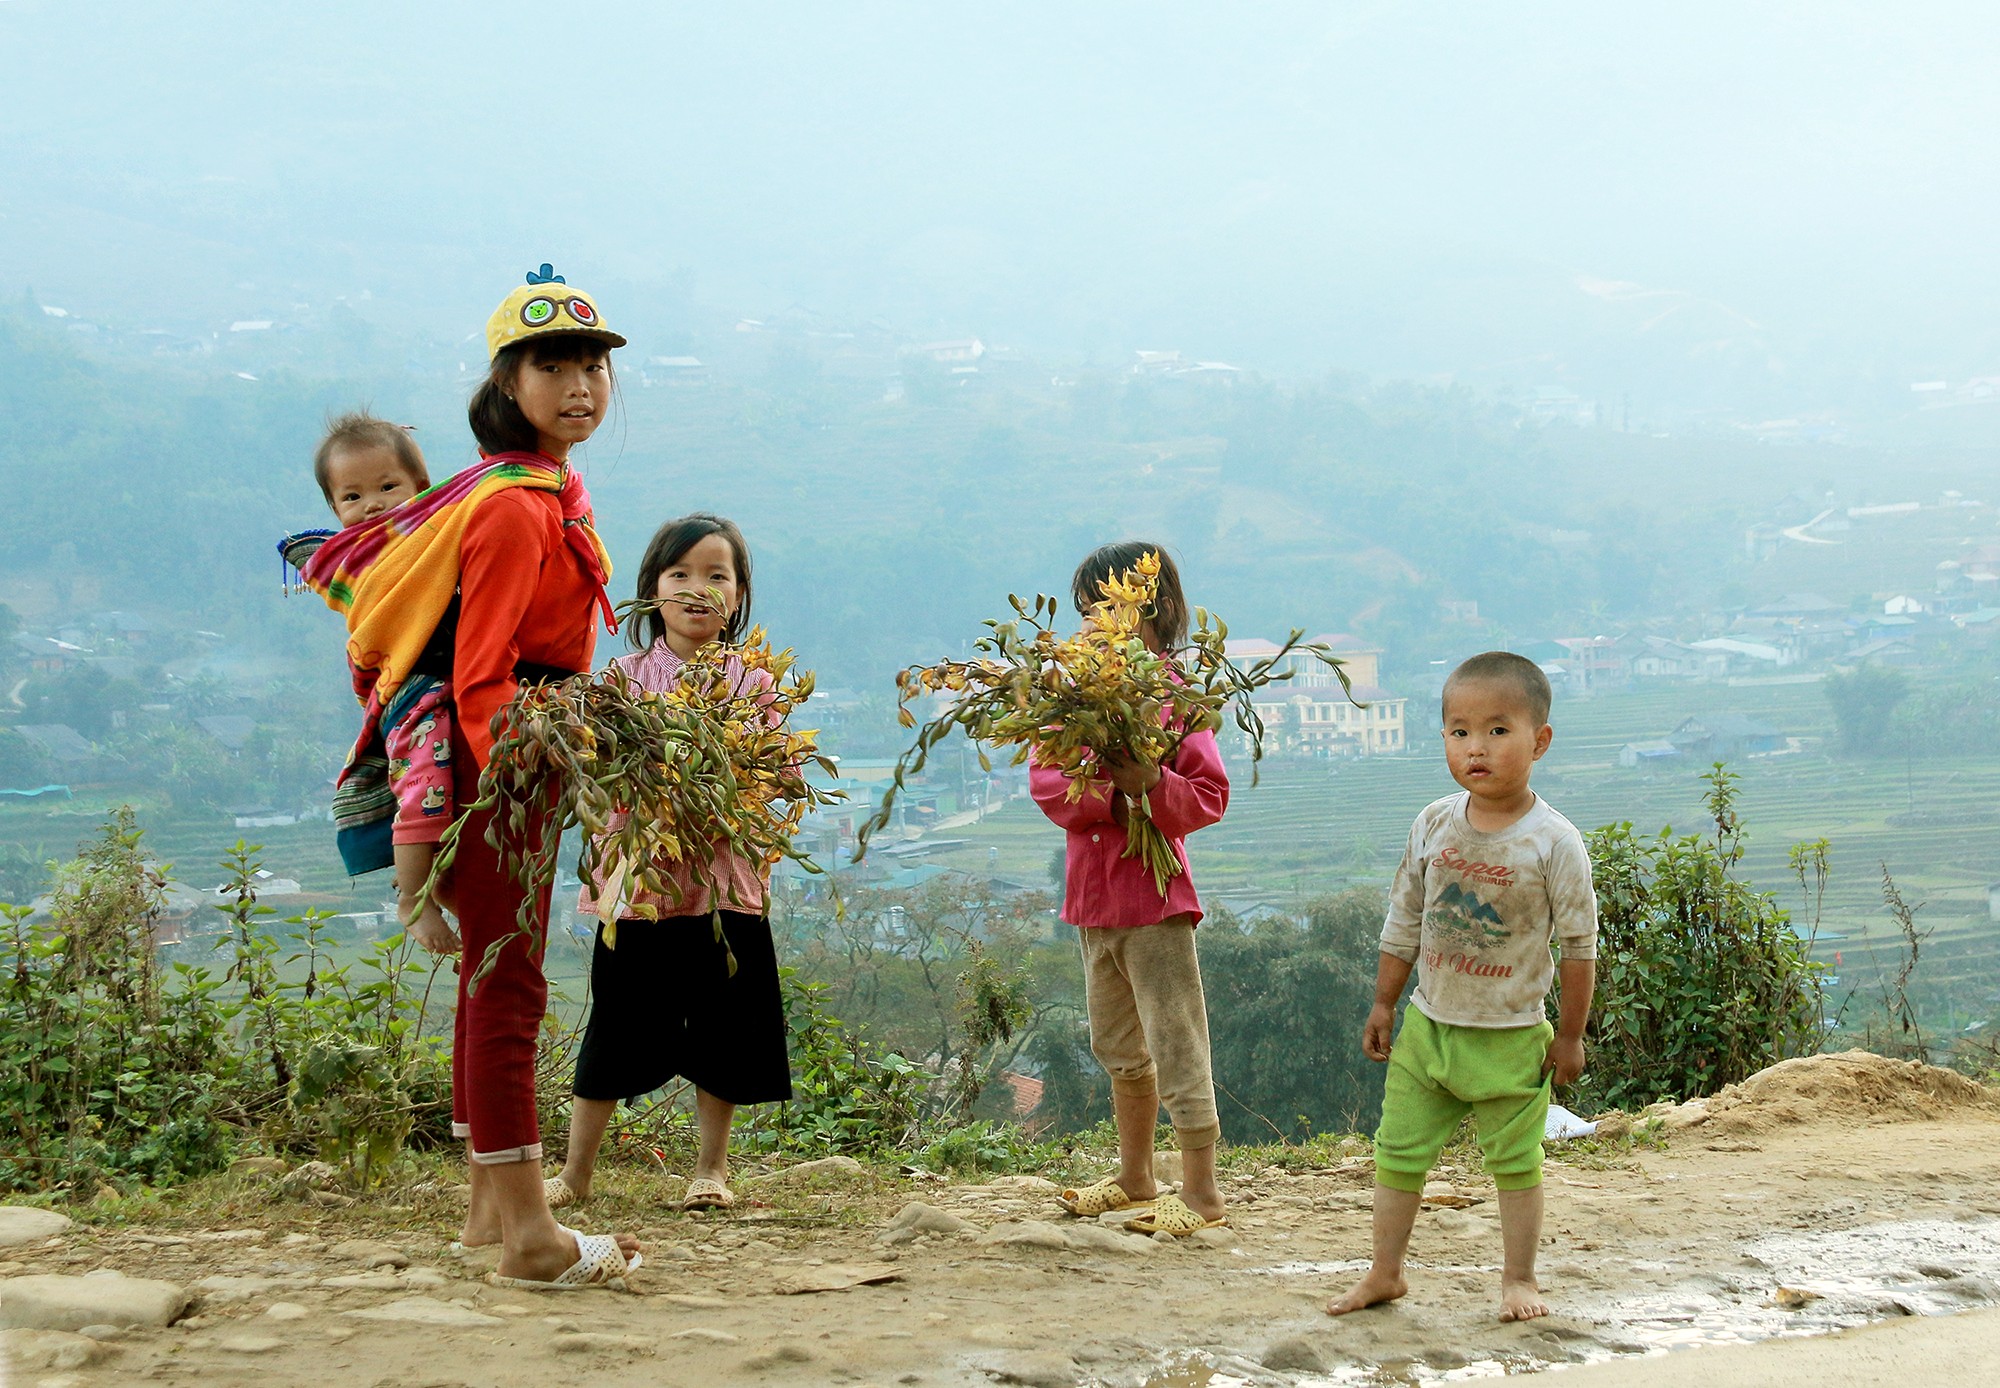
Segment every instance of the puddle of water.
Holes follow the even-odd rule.
[[[1674,1288],[1564,1297],[1564,1319],[1593,1324],[1595,1344],[1583,1339],[1572,1344],[1582,1362],[1695,1347],[1828,1333],[1897,1315],[1942,1315],[2000,1303],[2000,1221],[1930,1221],[1890,1222],[1835,1231],[1773,1233],[1744,1245],[1740,1265],[1682,1264],[1690,1280]],[[1301,1388],[1367,1388],[1454,1383],[1538,1372],[1556,1365],[1526,1357],[1480,1360],[1444,1370],[1421,1362],[1346,1366],[1320,1374],[1278,1374],[1242,1359],[1195,1354],[1144,1379],[1145,1388],[1251,1388],[1281,1382]],[[1366,1268],[1367,1260],[1284,1262],[1245,1270],[1263,1276],[1304,1277],[1351,1274]],[[1497,1274],[1497,1265],[1411,1265],[1429,1272]],[[1780,1287],[1790,1289],[1799,1305],[1779,1306],[1774,1299]],[[1670,1264],[1634,1263],[1635,1271],[1672,1271]]]
[[[1229,1366],[1198,1356],[1144,1379],[1142,1388],[1254,1388],[1280,1381],[1294,1388],[1427,1388],[1431,1385],[1490,1379],[1540,1371],[1550,1366],[1542,1361],[1525,1358],[1475,1361],[1452,1369],[1439,1369],[1420,1363],[1385,1366],[1353,1365],[1333,1369],[1325,1373],[1292,1374],[1260,1369],[1232,1372]]]
[[[2000,1301],[2000,1225],[1993,1222],[1906,1221],[1838,1231],[1769,1234],[1742,1247],[1752,1267],[1715,1272],[1719,1285],[1578,1300],[1574,1313],[1624,1331],[1640,1346],[1665,1349],[1830,1332],[1898,1315],[1944,1315]],[[1788,1308],[1773,1302],[1780,1286],[1802,1294],[1803,1304]]]

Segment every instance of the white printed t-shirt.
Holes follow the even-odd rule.
[[[1435,1022],[1468,1027],[1503,1028],[1540,1024],[1554,972],[1550,941],[1559,941],[1563,959],[1596,959],[1598,919],[1589,859],[1578,829],[1540,797],[1518,821],[1492,834],[1473,829],[1466,816],[1467,791],[1435,800],[1418,815],[1394,883],[1380,943],[1381,951],[1416,963],[1418,983],[1412,1002]]]

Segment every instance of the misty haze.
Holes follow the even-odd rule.
[[[618,1108],[603,1177],[618,1229],[645,1227],[678,1291],[736,1298],[725,1256],[770,1257],[777,1281],[845,1216],[816,1182],[763,1198],[775,1244],[758,1244],[751,1173],[809,1156],[919,1169],[1029,1203],[1116,1160],[1074,921],[1077,833],[1032,792],[1025,734],[985,745],[954,731],[912,767],[916,728],[948,714],[962,684],[904,699],[898,671],[979,657],[1011,597],[1061,599],[1054,625],[1071,634],[1073,572],[1099,546],[1123,539],[1163,548],[1191,604],[1222,621],[1238,669],[1274,653],[1291,675],[1237,701],[1263,719],[1261,743],[1219,715],[1229,795],[1186,847],[1196,877],[1225,1190],[1254,1267],[1307,1259],[1331,1279],[1368,1265],[1367,1184],[1324,1252],[1253,1244],[1272,1197],[1237,1202],[1258,1173],[1319,1173],[1334,1189],[1381,1117],[1381,1069],[1362,1057],[1385,903],[1425,806],[1456,790],[1442,734],[1447,676],[1469,656],[1509,650],[1550,682],[1554,734],[1533,786],[1588,842],[1606,938],[1733,913],[1793,972],[1713,1013],[1784,1011],[1754,1063],[1667,1077],[1612,1072],[1618,1027],[1634,1055],[1665,1053],[1669,1006],[1598,967],[1592,1060],[1577,1112],[1640,1115],[1653,1102],[1700,1100],[1768,1061],[1859,1048],[1987,1081],[2000,1072],[2000,17],[1989,5],[386,4],[317,7],[0,0],[0,897],[21,959],[81,958],[90,884],[124,864],[148,963],[134,1000],[206,968],[219,998],[298,992],[310,969],[394,959],[421,991],[432,964],[390,872],[350,873],[336,782],[366,739],[341,617],[276,547],[335,520],[313,465],[330,421],[353,410],[408,429],[430,482],[482,466],[466,403],[489,377],[488,314],[525,285],[628,340],[607,356],[615,393],[566,462],[587,487],[612,603],[634,588],[655,531],[690,512],[736,524],[755,558],[751,621],[814,674],[790,725],[817,745],[773,743],[815,788],[771,842],[768,933],[785,974],[796,1099],[738,1119],[733,1222],[649,1213],[634,1190],[697,1146],[694,1099],[677,1090]],[[332,1157],[312,1238],[397,1240],[403,1217],[334,1232],[353,1198],[414,1210],[429,1242],[457,1227],[449,1051],[452,978],[411,1027],[431,1047],[392,1088],[393,1171],[314,1127],[295,1073],[200,1110],[206,1136],[78,1151],[89,1099],[46,1147],[0,1152],[0,1187],[101,1206],[232,1162]],[[1283,1315],[1138,1337],[1075,1373],[990,1368],[998,1312],[925,1382],[1382,1382],[1325,1375],[1561,1361],[1555,1342],[1260,1355]],[[545,968],[554,1034],[577,1047],[601,916],[638,878],[608,886],[573,832],[557,860]],[[693,1381],[833,1382],[836,1352],[710,1362]],[[1491,1269],[1502,1255],[1494,1208],[1432,1208],[1471,1229],[1462,1249],[1418,1240],[1434,1268]],[[1602,1309],[1574,1359],[1682,1344]],[[573,1055],[542,1058],[549,1161],[565,1149]],[[29,1061],[0,1060],[0,1128],[44,1090]],[[839,1254],[839,1267],[922,1256],[918,1235]],[[886,1086],[866,1119],[802,1096]],[[2000,1246],[1936,1257],[1966,1277],[2000,1274]],[[0,999],[9,1036],[41,1036],[53,1015]],[[1811,1329],[1834,1330],[1883,1314],[1822,1300]],[[1671,970],[1671,951],[1622,959],[1620,978]],[[845,1380],[918,1382],[882,1356]],[[1954,1219],[1913,1196],[1874,1217]],[[196,1223],[283,1223],[246,1203]],[[1765,1129],[1726,1129],[1719,1152],[1756,1151]],[[908,1260],[904,1320],[932,1308]],[[633,653],[596,626],[591,663]]]

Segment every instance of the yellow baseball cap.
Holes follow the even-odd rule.
[[[626,346],[627,338],[606,328],[593,298],[585,292],[568,287],[563,277],[553,273],[552,265],[545,262],[503,300],[489,319],[486,330],[489,360],[508,346],[542,335],[569,334],[593,338],[614,347]]]

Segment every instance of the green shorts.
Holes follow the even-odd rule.
[[[1439,1154],[1468,1112],[1473,1114],[1486,1169],[1500,1190],[1528,1189],[1540,1184],[1546,1116],[1552,1090],[1544,1066],[1553,1029],[1549,1023],[1509,1028],[1475,1028],[1438,1023],[1410,1005],[1392,1045],[1375,1151],[1377,1183],[1397,1190],[1420,1192]]]

